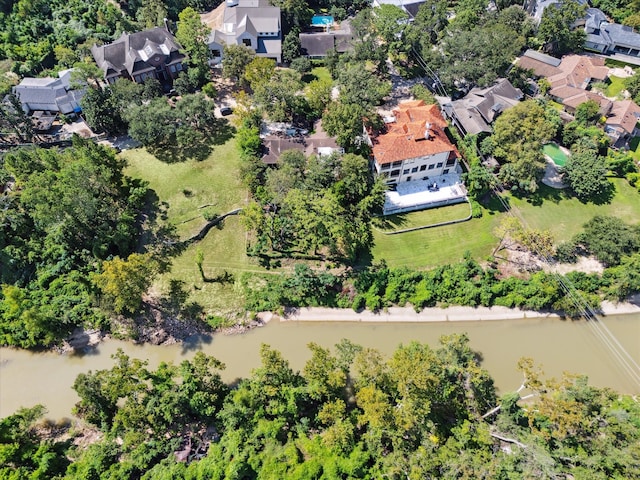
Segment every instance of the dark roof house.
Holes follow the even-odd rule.
[[[520,89],[516,88],[506,79],[499,79],[493,86],[486,88],[474,88],[464,97],[443,106],[443,112],[464,135],[469,134],[489,133],[492,131],[491,124],[503,111],[518,104],[524,97],[523,93]]]
[[[91,50],[95,60],[104,73],[104,78],[108,83],[112,83],[119,78],[126,78],[141,84],[147,78],[155,78],[163,82],[171,82],[184,69],[183,62],[186,57],[181,51],[181,47],[165,26],[156,28],[130,34],[124,33],[116,40],[109,44],[99,46],[94,44]]]
[[[354,37],[351,30],[350,21],[346,20],[341,23],[339,28],[327,31],[306,33],[300,33],[299,38],[301,46],[302,54],[310,58],[324,58],[329,50],[334,49],[339,53],[342,53],[353,50]]]
[[[12,91],[19,99],[25,112],[43,111],[55,113],[69,114],[80,111],[80,101],[84,94],[86,89],[73,89],[71,86],[71,70],[66,70],[59,73],[59,78],[46,77],[42,78],[24,78],[19,85],[13,87]]]
[[[635,33],[631,27],[609,22],[603,12],[595,8],[588,8],[584,28],[586,35],[585,44],[585,48],[597,51],[604,54],[613,54],[617,53],[636,57],[640,57],[640,33]]]

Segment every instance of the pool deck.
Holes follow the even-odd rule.
[[[388,215],[431,208],[439,206],[464,202],[467,194],[466,189],[458,174],[448,174],[434,177],[427,180],[419,180],[399,183],[394,191],[387,191],[383,211],[383,215]],[[437,183],[437,190],[430,188]]]

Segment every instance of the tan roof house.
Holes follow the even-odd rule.
[[[578,55],[567,55],[560,60],[541,53],[529,50],[518,61],[518,66],[525,69],[532,70],[535,77],[544,77],[550,82],[550,89],[548,93],[553,99],[563,104],[566,110],[572,114],[578,105],[589,100],[595,100],[600,106],[600,113],[605,116],[611,110],[612,102],[603,96],[588,90],[592,83],[600,81],[607,81],[609,70],[604,64],[604,58]]]
[[[640,119],[640,106],[629,99],[624,101],[615,101],[605,123],[605,130],[612,140],[612,144],[616,147],[625,147],[628,141],[635,136],[640,136],[640,129],[639,125]]]

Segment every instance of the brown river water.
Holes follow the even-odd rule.
[[[320,322],[280,322],[275,320],[266,325],[243,334],[230,336],[218,335],[195,339],[182,345],[162,346],[140,345],[109,339],[83,355],[60,355],[53,353],[34,353],[0,347],[0,418],[9,415],[21,406],[46,405],[49,418],[71,417],[71,408],[78,398],[71,387],[78,373],[112,367],[111,355],[120,347],[129,356],[148,360],[150,366],[155,368],[161,361],[178,363],[192,357],[198,349],[216,357],[228,365],[222,376],[227,382],[248,375],[259,363],[259,347],[263,342],[281,351],[295,369],[300,370],[310,355],[306,345],[311,341],[330,348],[343,337],[361,345],[376,348],[389,356],[399,344],[415,340],[436,346],[440,335],[467,331],[473,349],[483,354],[482,364],[492,375],[500,392],[513,391],[520,385],[521,375],[515,367],[519,358],[525,356],[533,357],[548,377],[558,377],[565,371],[588,375],[591,384],[611,387],[623,393],[640,394],[640,386],[631,380],[585,321],[564,321],[557,318],[488,321],[411,323]],[[608,317],[603,321],[636,362],[640,365],[640,314]]]

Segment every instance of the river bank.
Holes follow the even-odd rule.
[[[261,312],[257,317],[265,323],[275,317],[282,321],[327,321],[350,322],[440,322],[469,321],[486,321],[543,318],[562,318],[561,314],[556,312],[543,312],[498,306],[488,307],[476,307],[450,306],[446,308],[435,307],[424,309],[417,313],[412,307],[392,307],[376,312],[368,310],[356,311],[349,309],[328,308],[320,307],[286,308],[280,316],[269,312]],[[599,313],[604,316],[615,315],[640,314],[640,294],[636,294],[625,302],[615,303],[603,300]]]

